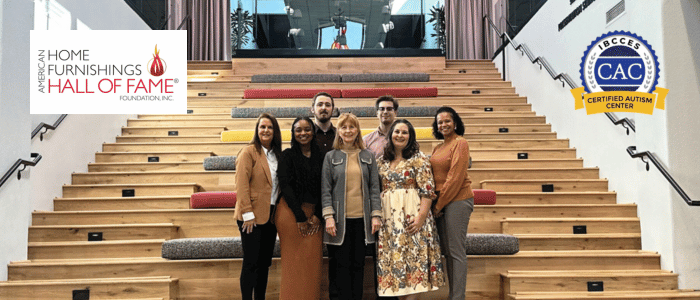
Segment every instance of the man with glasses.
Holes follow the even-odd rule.
[[[373,153],[377,159],[383,155],[384,149],[387,142],[386,136],[391,126],[396,118],[397,112],[399,105],[397,101],[391,95],[386,95],[378,98],[375,103],[375,107],[377,112],[377,116],[380,122],[378,129],[364,136],[363,139],[367,149]]]

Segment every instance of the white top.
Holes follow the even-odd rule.
[[[279,183],[278,178],[276,174],[278,167],[278,161],[274,153],[271,149],[267,149],[264,147],[262,148],[265,153],[268,163],[272,180],[272,186],[271,197],[270,201],[271,205],[274,205],[278,196],[280,192],[279,187]],[[255,216],[253,212],[249,212],[242,215],[244,221],[254,220]]]

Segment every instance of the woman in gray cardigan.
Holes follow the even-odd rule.
[[[324,235],[324,243],[328,245],[329,256],[336,264],[335,268],[332,267],[328,270],[335,270],[335,278],[340,299],[362,299],[365,252],[367,245],[375,243],[374,233],[381,227],[381,207],[378,172],[374,155],[364,148],[357,117],[349,113],[344,113],[338,119],[338,132],[333,145],[334,149],[325,155],[322,173],[322,212],[326,222],[326,231]]]

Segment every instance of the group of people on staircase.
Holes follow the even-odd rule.
[[[469,160],[469,145],[463,137],[464,125],[458,114],[451,107],[441,107],[435,116],[432,126],[433,137],[444,141],[435,147],[430,158],[420,151],[413,125],[406,119],[396,119],[399,103],[391,96],[381,96],[374,103],[380,123],[378,129],[362,137],[358,118],[350,113],[340,114],[334,127],[331,121],[335,99],[329,94],[321,92],[313,98],[311,108],[314,118],[298,117],[293,121],[291,147],[282,151],[281,130],[275,116],[263,113],[257,120],[253,141],[239,152],[236,162],[236,181],[237,191],[236,216],[244,252],[240,281],[242,299],[265,299],[269,271],[276,239],[279,234],[281,254],[280,299],[322,299],[323,243],[328,247],[328,298],[333,299],[360,299],[376,296],[416,300],[421,293],[437,290],[449,280],[449,299],[465,299],[467,271],[466,236],[470,216],[473,210],[473,195],[467,171]],[[367,255],[374,257],[376,294],[363,295],[364,268]],[[443,253],[446,257],[446,266],[442,262]]]

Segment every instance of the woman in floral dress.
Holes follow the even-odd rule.
[[[382,189],[381,198],[382,202],[383,224],[379,232],[379,241],[377,247],[377,262],[378,292],[379,296],[397,296],[403,299],[418,299],[418,293],[436,290],[445,284],[445,280],[438,237],[435,223],[430,209],[432,202],[435,198],[433,177],[429,160],[419,149],[414,128],[406,119],[396,120],[392,126],[387,137],[388,142],[383,155],[378,162]]]

